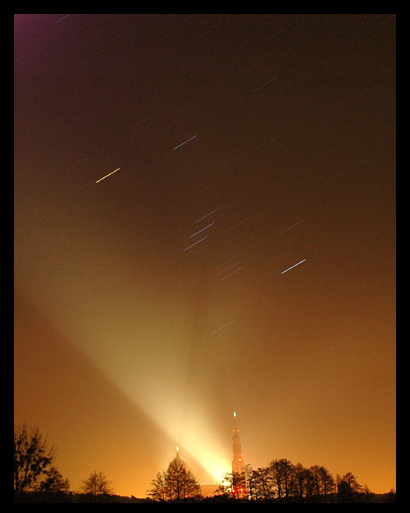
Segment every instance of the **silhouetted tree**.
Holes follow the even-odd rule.
[[[14,490],[17,496],[28,491],[34,491],[39,482],[43,477],[47,477],[47,471],[55,457],[55,447],[48,448],[46,440],[44,440],[38,428],[34,426],[29,432],[24,424],[23,427],[14,429]]]
[[[246,486],[246,480],[245,472],[240,473],[233,472],[229,473],[225,473],[222,479],[223,482],[218,489],[218,493],[225,494],[229,497],[235,499],[242,499],[248,496],[248,492]]]
[[[310,470],[312,489],[312,493],[317,497],[323,496],[325,503],[328,495],[334,490],[334,479],[326,468],[322,466],[314,466],[310,467],[309,472]]]
[[[111,482],[108,481],[106,477],[102,472],[98,472],[94,471],[89,477],[88,479],[81,481],[84,483],[81,487],[82,493],[89,494],[94,496],[109,495],[113,493],[113,490],[111,486]]]
[[[251,465],[247,463],[244,467],[244,483],[247,496],[250,499],[252,499],[252,481],[253,469]]]
[[[306,496],[307,480],[309,472],[300,462],[294,466],[293,475],[293,481],[295,494],[300,500]]]
[[[320,470],[319,466],[315,465],[310,467],[311,478],[312,486],[312,495],[319,496],[321,492],[320,483]]]
[[[60,472],[54,467],[52,467],[45,472],[44,480],[40,483],[39,490],[48,494],[68,493],[70,488],[70,484],[68,479],[64,479]]]
[[[391,489],[386,495],[386,503],[396,503],[396,491],[393,489]]]
[[[273,460],[269,465],[272,475],[273,480],[276,486],[276,490],[277,496],[280,502],[284,496],[288,500],[289,496],[291,477],[293,469],[293,466],[290,460],[284,459],[279,460]]]
[[[341,477],[337,476],[338,502],[341,503],[365,502],[365,494],[362,494],[363,488],[358,482],[356,477],[353,473],[349,472]]]
[[[185,501],[189,499],[201,498],[201,489],[199,484],[191,471],[183,461],[178,456],[169,463],[167,470],[157,474],[157,477],[151,483],[152,487],[148,492],[149,497],[158,501]]]
[[[247,481],[247,485],[249,497],[250,500],[258,500],[258,469],[256,470],[251,469],[248,475]]]
[[[269,500],[274,498],[273,481],[273,477],[272,472],[270,467],[263,467],[257,469],[253,471],[251,483],[252,491],[252,496],[257,500]]]
[[[151,489],[147,492],[150,498],[154,499],[154,500],[162,502],[167,500],[168,496],[167,489],[166,476],[165,472],[158,472],[156,478],[151,481]]]
[[[282,479],[280,471],[279,460],[274,460],[270,462],[269,466],[269,470],[272,477],[273,486],[275,490],[277,498],[280,502],[282,500],[283,492],[283,486]]]
[[[293,465],[290,460],[285,459],[281,459],[280,461],[279,459],[279,467],[283,482],[285,495],[286,500],[289,500],[291,479],[293,471]]]
[[[347,482],[342,480],[340,480],[337,485],[338,489],[338,502],[341,503],[352,503],[353,501],[353,495],[351,491]]]
[[[356,477],[353,473],[349,472],[343,476],[341,477],[342,481],[346,482],[348,485],[350,491],[353,492],[359,493],[363,491],[363,487],[358,482]]]
[[[321,482],[322,494],[325,498],[325,502],[327,502],[327,499],[328,495],[329,495],[335,491],[335,481],[332,475],[331,474],[325,467],[321,466],[319,469],[320,476]]]
[[[271,501],[302,502],[306,501],[311,502],[326,502],[330,501],[331,495],[335,488],[334,479],[328,470],[322,466],[313,466],[307,469],[301,464],[294,465],[290,460],[284,459],[272,460],[268,466],[249,471],[247,478],[247,483],[249,494],[249,499],[259,501]]]

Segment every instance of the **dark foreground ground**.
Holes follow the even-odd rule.
[[[62,493],[49,494],[39,493],[26,493],[18,496],[14,496],[14,503],[148,503],[155,504],[159,503],[148,498],[125,497],[114,495],[107,495],[95,496],[83,494],[69,493],[68,494]],[[313,496],[307,499],[300,499],[292,498],[287,501],[283,500],[279,502],[298,503],[396,503],[396,492],[390,492],[385,494],[361,493],[356,493],[347,495],[335,494],[324,497]],[[279,500],[261,501],[257,501],[245,499],[236,499],[226,496],[214,496],[196,500],[190,499],[172,502],[202,503],[206,503],[210,504],[215,503],[243,503],[250,504],[271,502],[276,504]]]

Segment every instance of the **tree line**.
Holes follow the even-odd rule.
[[[307,468],[300,463],[295,465],[289,459],[277,459],[271,461],[268,466],[255,469],[250,465],[246,465],[243,473],[229,473],[224,476],[223,483],[219,489],[219,493],[226,494],[235,499],[244,499],[259,502],[322,502],[326,503],[346,501],[350,502],[364,492],[363,488],[358,482],[356,477],[350,472],[341,477],[337,476],[336,480],[324,466],[315,465]]]
[[[336,480],[325,467],[315,465],[307,468],[299,463],[295,465],[288,459],[272,460],[267,466],[253,469],[251,465],[246,465],[243,473],[227,473],[213,497],[202,497],[201,486],[185,462],[180,459],[178,454],[169,464],[166,470],[159,472],[151,482],[151,487],[147,492],[147,498],[139,499],[116,496],[111,483],[102,472],[93,471],[88,478],[82,481],[80,493],[72,493],[68,479],[64,478],[55,465],[56,450],[54,446],[49,447],[47,442],[36,427],[29,429],[25,425],[14,430],[14,502],[21,502],[213,502],[266,502],[301,503],[305,502],[344,503],[361,502],[366,503],[379,502],[396,503],[396,495],[394,490],[386,494],[377,495],[360,485],[356,477],[350,471],[341,477],[337,475]]]

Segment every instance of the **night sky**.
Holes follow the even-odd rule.
[[[245,462],[256,468],[283,457],[305,466],[324,465],[333,475],[353,472],[360,483],[381,494],[395,486],[395,14],[14,14],[15,85],[15,422],[36,425],[57,448],[56,465],[75,491],[94,469],[105,473],[117,494],[144,497],[152,479],[174,458],[176,445],[202,485],[231,470],[233,411],[237,411]]]

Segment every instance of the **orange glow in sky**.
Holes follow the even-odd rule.
[[[237,410],[244,460],[255,468],[267,466],[272,459],[286,458],[296,464],[325,466],[334,476],[352,472],[362,485],[379,494],[395,488],[395,16],[387,14],[15,14],[15,422],[36,425],[57,448],[56,466],[76,492],[93,470],[104,472],[117,494],[144,498],[152,480],[179,451],[201,484],[211,484],[231,469],[233,412]]]

